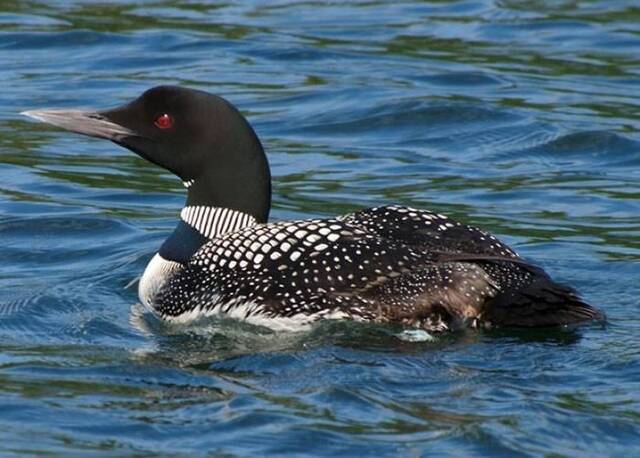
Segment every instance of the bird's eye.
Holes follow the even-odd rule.
[[[173,126],[173,119],[169,114],[165,113],[157,117],[154,122],[155,126],[161,129],[167,129]]]

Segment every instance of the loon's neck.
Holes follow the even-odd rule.
[[[271,179],[267,158],[255,133],[244,118],[240,117],[240,124],[249,135],[234,136],[224,145],[225,159],[222,163],[212,162],[201,170],[195,169],[181,176],[188,191],[186,204],[180,214],[181,219],[173,233],[166,240],[159,251],[159,255],[166,260],[186,264],[196,251],[209,240],[254,224],[266,222],[270,208],[271,194]]]
[[[230,232],[239,230],[257,223],[254,217],[246,213],[226,208],[198,205],[187,205],[181,210],[179,222],[174,231],[165,241],[159,251],[160,256],[166,260],[186,264],[196,251],[209,240]]]
[[[267,222],[271,203],[271,175],[267,157],[257,136],[245,118],[240,115],[233,107],[236,118],[235,131],[225,134],[225,141],[216,145],[216,156],[199,163],[193,162],[190,167],[181,172],[176,173],[182,180],[188,191],[186,206],[190,207],[199,206],[225,208],[250,215],[259,223]]]

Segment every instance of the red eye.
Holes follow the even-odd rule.
[[[158,128],[163,129],[167,129],[173,126],[173,120],[170,115],[165,113],[157,117],[154,123]]]

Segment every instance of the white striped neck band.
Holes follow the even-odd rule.
[[[201,234],[209,239],[214,238],[226,233],[236,231],[252,225],[256,224],[255,218],[248,214],[226,208],[203,206],[186,206],[181,210],[180,217],[187,224],[195,229]]]

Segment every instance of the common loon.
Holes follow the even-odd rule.
[[[267,222],[271,198],[271,172],[262,145],[246,119],[227,100],[202,91],[170,86],[156,86],[126,105],[102,111],[40,110],[23,112],[27,116],[81,134],[107,139],[176,174],[188,189],[186,203],[177,226],[148,265],[139,283],[139,298],[144,305],[163,319],[183,322],[205,315],[223,314],[274,328],[299,328],[319,319],[344,319],[397,323],[434,332],[465,327],[527,327],[562,325],[603,318],[603,313],[584,302],[572,288],[554,282],[542,269],[529,263],[491,234],[460,223],[438,213],[401,206],[379,206],[328,219]]]

